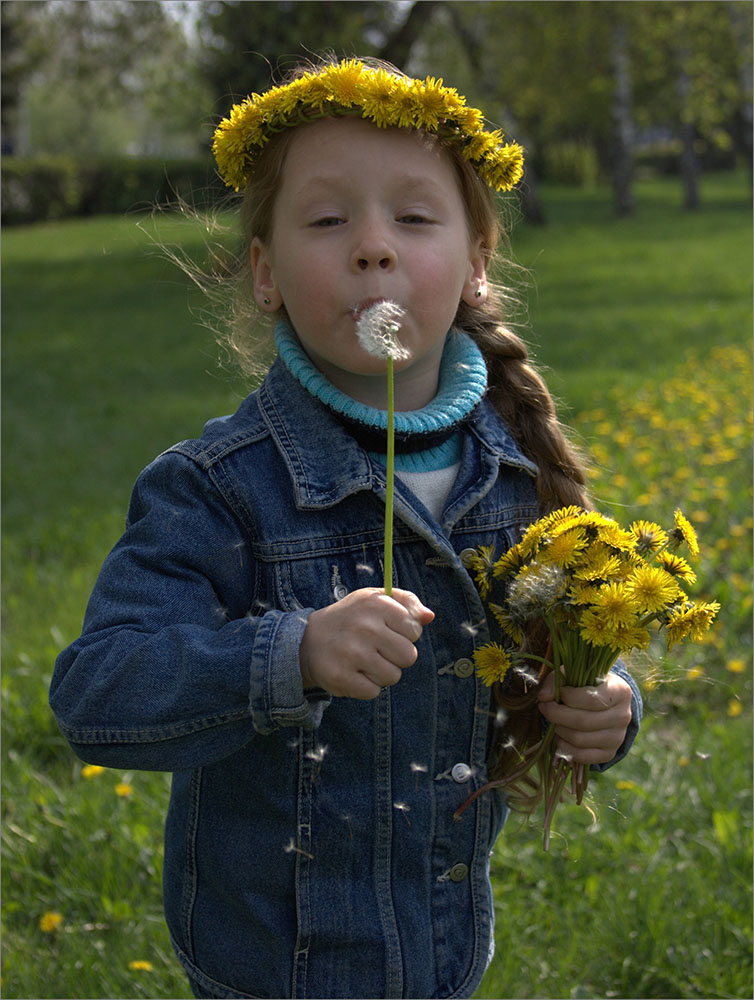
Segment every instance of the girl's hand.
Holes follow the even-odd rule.
[[[631,687],[618,675],[611,672],[599,686],[578,687],[560,686],[560,704],[554,700],[554,678],[551,672],[543,683],[538,696],[540,710],[547,720],[555,725],[559,751],[578,764],[596,764],[611,761],[624,741],[631,716]]]
[[[383,687],[395,684],[401,679],[402,670],[414,664],[418,654],[415,644],[422,634],[422,627],[434,620],[434,614],[411,592],[394,589],[390,598],[379,588],[365,588],[351,593],[336,603],[315,611],[309,617],[299,651],[300,669],[305,688],[320,687],[338,697],[352,697],[366,700],[376,698]]]

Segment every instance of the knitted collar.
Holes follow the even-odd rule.
[[[438,393],[427,406],[415,411],[395,412],[395,455],[412,455],[441,447],[454,437],[479,404],[486,390],[487,382],[486,364],[478,347],[467,334],[455,329],[449,332],[441,361]],[[331,411],[366,451],[384,455],[386,446],[387,412],[356,401],[332,385],[309,359],[288,323],[280,320],[275,327],[275,340],[280,358],[301,385]]]

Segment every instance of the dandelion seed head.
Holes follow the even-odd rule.
[[[411,354],[400,343],[397,337],[400,327],[400,320],[406,312],[398,304],[389,300],[383,300],[372,305],[362,311],[358,316],[356,327],[357,338],[362,347],[372,356],[397,360],[407,360]]]

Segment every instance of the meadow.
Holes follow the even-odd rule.
[[[564,803],[556,815],[551,851],[543,853],[538,819],[511,818],[493,853],[497,952],[477,998],[560,997],[752,997],[751,328],[751,208],[747,176],[720,174],[705,178],[699,212],[683,212],[678,181],[647,179],[637,185],[638,211],[631,219],[614,220],[605,190],[545,189],[548,227],[517,226],[512,238],[517,259],[527,270],[528,340],[590,461],[595,502],[623,523],[642,517],[668,523],[679,506],[699,531],[701,547],[693,596],[722,603],[719,619],[706,642],[664,655],[656,649],[631,660],[646,701],[643,728],[628,759],[591,782],[589,809]],[[169,776],[86,767],[69,752],[46,705],[55,654],[78,635],[86,601],[103,558],[121,532],[129,492],[139,470],[174,440],[197,435],[208,416],[233,411],[250,387],[216,364],[216,344],[192,313],[202,305],[198,293],[174,267],[152,252],[148,215],[36,225],[3,233],[3,995],[10,998],[189,998],[191,993],[170,947],[161,912],[161,833]],[[186,222],[164,217],[157,236],[201,256],[203,232]]]

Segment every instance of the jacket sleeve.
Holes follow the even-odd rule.
[[[280,726],[317,727],[330,697],[323,691],[303,691],[297,654],[311,608],[293,613],[261,609],[256,592],[257,571],[248,536],[203,468],[184,455],[167,452],[144,471],[134,487],[125,533],[104,563],[88,605],[81,637],[57,657],[51,685],[50,704],[63,734],[82,760],[113,767],[176,771],[211,763],[231,754],[257,735],[270,733]]]
[[[631,706],[632,716],[623,743],[612,760],[602,764],[591,765],[591,770],[605,771],[623,759],[628,753],[638,733],[643,714],[643,701],[637,683],[629,673],[622,660],[618,659],[611,669],[628,683],[631,689]]]

